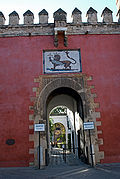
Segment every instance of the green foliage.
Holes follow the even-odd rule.
[[[65,114],[63,115],[67,114],[67,108],[63,106],[58,106],[60,107],[56,107],[55,110],[54,108],[50,114],[51,115],[56,115],[54,114],[59,115],[61,114],[61,115]]]
[[[61,141],[60,142],[60,143],[64,144],[66,140],[65,139],[65,134],[62,134],[57,138],[57,142]]]
[[[49,118],[49,124],[51,131],[53,127],[54,126],[53,122],[54,122],[52,118]]]
[[[52,140],[53,133],[55,129],[55,125],[53,123],[53,119],[51,118],[49,118],[49,122],[50,132],[50,140]]]
[[[63,124],[59,123],[55,123],[54,125],[54,122],[52,118],[49,118],[49,122],[50,132],[50,141],[55,144],[57,141],[57,147],[59,145],[60,148],[62,145],[63,144],[67,143],[66,142],[65,128]],[[52,140],[53,137],[54,135],[54,141],[52,141],[53,139]]]

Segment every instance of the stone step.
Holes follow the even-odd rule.
[[[81,163],[80,159],[78,159],[75,155],[75,154],[67,152],[66,151],[66,155],[64,155],[64,157],[66,156],[66,163],[64,159],[63,160],[63,151],[62,149],[54,148],[51,150],[51,154],[49,166],[53,167],[57,166],[64,165],[76,166],[81,165],[82,161]]]

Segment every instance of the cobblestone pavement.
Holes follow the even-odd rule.
[[[120,179],[120,164],[111,164],[97,165],[97,166],[93,168],[90,166],[83,163],[76,159],[74,155],[67,155],[66,162],[67,163],[64,162],[62,152],[55,149],[52,154],[52,157],[49,166],[43,169],[40,169],[40,170],[34,167],[26,167],[6,168],[0,168],[0,179],[69,179],[67,178],[72,179]]]

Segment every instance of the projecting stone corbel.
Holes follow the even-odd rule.
[[[64,34],[64,46],[67,47],[68,43],[67,31],[65,31]]]
[[[58,35],[56,31],[54,31],[54,46],[57,47],[58,45]]]
[[[67,46],[68,42],[67,33],[67,27],[55,27],[54,30],[54,46],[57,47],[58,45],[58,38],[59,32],[62,33],[63,33],[64,39],[64,46],[68,47]]]

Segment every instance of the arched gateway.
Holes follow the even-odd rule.
[[[41,165],[45,166],[45,165],[49,163],[50,144],[49,137],[49,114],[50,112],[55,106],[60,105],[64,105],[69,108],[71,108],[72,111],[77,114],[79,120],[83,121],[82,122],[80,127],[76,132],[78,136],[77,137],[78,153],[76,154],[80,157],[81,149],[83,154],[84,152],[84,156],[91,164],[90,152],[90,148],[89,135],[88,130],[84,131],[83,126],[83,122],[93,121],[95,125],[95,129],[91,131],[92,148],[94,153],[94,157],[93,157],[95,165],[102,157],[101,153],[99,151],[98,143],[99,143],[97,135],[97,125],[96,118],[98,118],[99,113],[95,112],[95,108],[96,104],[94,101],[95,94],[91,94],[91,86],[87,86],[87,81],[91,80],[91,78],[83,74],[74,74],[70,75],[60,74],[58,75],[42,75],[35,79],[35,82],[39,83],[39,88],[37,88],[36,96],[36,100],[34,106],[34,123],[40,123],[45,124],[45,132],[41,132],[40,135],[41,153],[40,151],[41,157]],[[39,136],[38,132],[34,132],[34,159],[35,165],[38,165],[38,152],[39,140]],[[80,143],[82,142],[78,140],[83,140],[81,141],[83,142],[82,147],[81,147]],[[80,134],[80,130],[82,135],[82,139],[81,139]]]
[[[92,150],[94,158],[94,163],[120,163],[120,146],[118,145],[120,136],[120,131],[118,126],[120,125],[119,114],[120,109],[119,76],[119,60],[120,52],[119,48],[120,28],[120,9],[118,12],[118,22],[113,22],[112,11],[106,7],[102,13],[102,22],[97,22],[97,11],[90,7],[87,13],[87,21],[82,23],[81,12],[77,7],[72,12],[72,20],[69,24],[67,21],[67,13],[60,8],[53,13],[54,23],[48,23],[48,13],[44,8],[39,14],[39,23],[34,25],[34,14],[29,10],[24,13],[24,23],[19,25],[19,16],[14,10],[9,16],[9,25],[4,25],[6,19],[1,11],[0,14],[0,43],[2,44],[0,47],[0,79],[1,83],[0,94],[0,128],[0,136],[3,140],[0,140],[0,167],[8,167],[29,166],[38,165],[38,158],[41,157],[41,165],[45,166],[49,161],[50,154],[49,125],[49,112],[55,107],[60,105],[64,106],[72,111],[74,121],[71,128],[71,143],[77,146],[79,151],[76,155],[80,156],[82,151],[91,164],[90,141],[88,129],[83,131],[83,123],[90,121],[94,124],[95,128],[91,130],[91,136]],[[40,132],[40,141],[39,138],[39,132],[34,130],[38,123],[44,124],[45,131]],[[40,155],[37,154],[40,149]],[[39,140],[41,147],[39,148]]]

